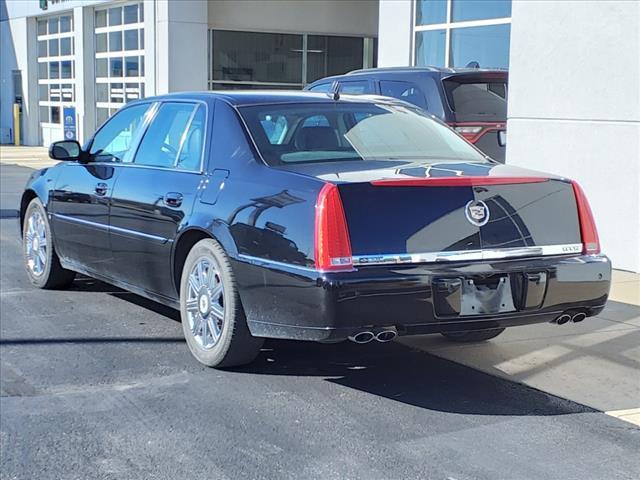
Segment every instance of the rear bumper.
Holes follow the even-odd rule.
[[[377,327],[396,326],[399,335],[405,335],[507,327],[552,321],[564,312],[584,312],[588,316],[596,315],[603,309],[609,293],[611,278],[611,263],[605,255],[567,257],[544,257],[480,263],[455,262],[436,264],[359,267],[356,271],[340,273],[320,273],[313,270],[248,258],[236,259],[233,264],[250,330],[254,336],[319,341],[340,341],[361,330]],[[467,315],[460,312],[460,301],[456,294],[456,279],[478,279],[501,275],[510,280],[515,311],[489,314]],[[543,284],[529,279],[539,279],[542,272]]]

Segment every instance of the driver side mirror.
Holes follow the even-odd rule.
[[[73,161],[80,160],[82,156],[82,149],[79,143],[74,140],[64,140],[51,143],[49,150],[49,156],[51,159],[65,161]]]

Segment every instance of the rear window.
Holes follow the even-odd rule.
[[[262,156],[267,163],[274,166],[286,164],[339,161],[384,160],[400,160],[415,161],[425,159],[437,159],[441,161],[470,161],[485,162],[484,157],[480,153],[447,127],[432,119],[421,110],[408,106],[367,103],[325,103],[260,105],[243,107],[239,109]]]
[[[454,113],[456,122],[505,122],[507,117],[507,81],[489,81],[463,82],[450,79],[443,81],[449,105]]]

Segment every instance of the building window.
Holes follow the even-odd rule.
[[[501,68],[508,68],[509,62],[510,29],[511,23],[511,0],[415,0],[415,35],[414,66]]]
[[[37,19],[37,45],[39,121],[43,124],[51,124],[60,125],[62,108],[68,106],[74,106],[75,98],[75,68],[73,26],[73,17],[69,14]]]
[[[340,74],[359,68],[373,66],[374,48],[373,40],[360,37],[327,36],[321,35],[247,32],[219,30],[209,30],[209,89],[249,89],[254,88],[301,89],[307,84],[325,76]]]
[[[144,18],[143,3],[131,3],[95,10],[95,41],[96,59],[95,64],[96,86],[96,125],[99,126],[121,106],[131,101],[143,98],[145,94],[144,67]]]

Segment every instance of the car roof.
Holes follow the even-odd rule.
[[[432,76],[436,76],[444,78],[457,75],[476,75],[486,73],[501,74],[508,77],[508,69],[502,69],[463,68],[453,68],[426,66],[424,67],[413,67],[403,66],[401,67],[391,67],[373,68],[354,70],[344,74],[331,76],[316,80],[311,85],[319,83],[328,83],[334,80],[346,79],[352,77],[393,76],[397,75],[406,76],[418,76],[426,74]]]
[[[180,92],[153,97],[146,97],[143,101],[189,100],[209,101],[215,99],[219,99],[233,106],[242,106],[268,104],[311,103],[333,103],[337,102],[360,103],[376,103],[397,104],[404,103],[397,100],[373,95],[340,95],[337,101],[325,93],[316,93],[305,91],[261,90],[235,91],[214,91]]]

